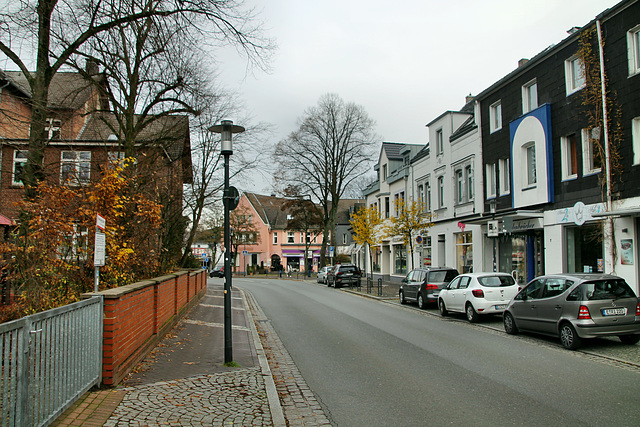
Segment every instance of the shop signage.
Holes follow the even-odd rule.
[[[498,224],[499,220],[491,220],[493,221],[488,221],[488,231],[487,233],[488,237],[498,237],[499,233]]]

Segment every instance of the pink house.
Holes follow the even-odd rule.
[[[288,218],[287,210],[282,210],[282,206],[289,199],[273,196],[268,196],[251,193],[243,193],[237,209],[247,210],[251,217],[251,221],[257,229],[260,237],[259,243],[243,245],[238,248],[238,263],[261,266],[271,270],[278,270],[281,266],[286,272],[289,268],[293,271],[302,271],[306,270],[308,263],[312,263],[313,271],[317,271],[318,263],[322,241],[322,235],[310,237],[309,253],[305,256],[305,243],[303,233],[286,230]]]

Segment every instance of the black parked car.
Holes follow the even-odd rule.
[[[399,298],[401,303],[405,305],[407,301],[417,302],[419,307],[424,309],[428,303],[437,303],[440,290],[444,288],[449,282],[460,274],[455,268],[439,267],[427,268],[412,269],[402,281],[402,284],[399,290]]]
[[[348,264],[339,264],[327,273],[326,282],[328,286],[333,286],[337,288],[343,285],[360,286],[361,284],[361,270],[356,265]]]
[[[224,275],[223,266],[217,266],[209,273],[210,277],[220,277],[220,278],[224,277]]]

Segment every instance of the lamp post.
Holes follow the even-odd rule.
[[[237,205],[237,190],[233,187],[229,187],[229,160],[230,156],[233,152],[232,143],[232,134],[244,132],[244,128],[233,124],[231,120],[222,120],[220,124],[209,127],[209,131],[221,134],[221,153],[224,158],[224,190],[223,195],[224,217],[224,245],[225,249],[224,260],[224,275],[225,279],[224,288],[224,364],[233,362],[232,339],[231,298],[232,277],[231,270],[231,247],[230,224],[230,210],[234,210]]]

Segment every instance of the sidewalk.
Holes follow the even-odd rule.
[[[151,426],[168,425],[191,426],[275,426],[330,425],[329,421],[272,329],[252,297],[234,286],[232,293],[233,359],[240,367],[224,367],[224,338],[223,279],[209,279],[207,293],[200,302],[162,341],[123,383],[114,389],[93,391],[86,394],[55,421],[52,426]],[[269,363],[277,367],[277,371],[272,374]],[[261,321],[254,322],[253,310]],[[268,344],[263,347],[261,339]]]

